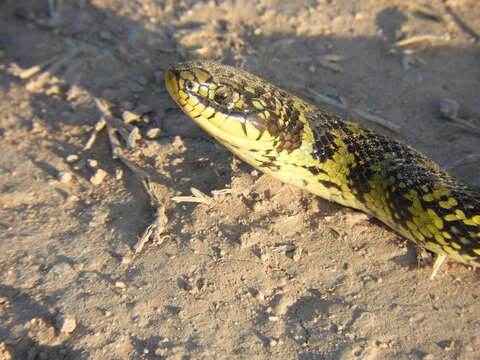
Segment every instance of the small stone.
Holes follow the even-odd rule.
[[[130,123],[136,121],[137,121],[140,119],[140,115],[137,114],[133,112],[126,110],[122,112],[122,118],[125,123]]]
[[[303,250],[300,248],[298,248],[294,251],[292,259],[295,261],[299,261],[302,255]]]
[[[61,95],[63,93],[61,87],[57,85],[54,85],[50,87],[45,91],[46,95],[50,96],[57,95]]]
[[[72,163],[77,161],[79,160],[79,156],[75,154],[70,154],[66,157],[66,161],[69,163]]]
[[[6,343],[2,342],[0,344],[0,359],[5,360],[12,360],[14,359],[13,354],[10,350],[9,346]]]
[[[64,171],[60,172],[59,171],[57,178],[58,176],[58,180],[63,183],[67,183],[71,181],[72,179],[72,174],[68,172],[62,172]]]
[[[87,166],[93,169],[93,168],[97,168],[98,166],[98,161],[94,159],[87,159]]]
[[[98,169],[95,173],[90,179],[90,182],[95,185],[98,185],[102,183],[105,178],[107,174],[107,172],[101,169]]]
[[[130,255],[127,255],[122,258],[121,262],[123,265],[127,265],[131,263],[133,259],[132,258]]]
[[[443,340],[445,341],[440,341],[437,345],[441,347],[444,351],[451,351],[455,346],[455,341],[451,340]]]
[[[269,341],[270,346],[274,346],[278,345],[278,340],[274,339],[270,339],[270,343]]]
[[[458,117],[459,110],[459,106],[458,102],[452,99],[445,98],[440,101],[440,111],[441,115],[448,119],[453,119]]]
[[[117,180],[121,180],[123,177],[123,170],[120,168],[116,168],[115,171],[115,179]]]
[[[58,319],[58,327],[61,333],[65,333],[68,334],[73,333],[73,332],[77,326],[77,322],[76,318],[70,315],[65,315],[67,316],[63,316]]]
[[[10,300],[8,298],[4,297],[0,297],[0,306],[2,306],[6,307],[10,306]]]
[[[146,133],[146,137],[150,139],[153,139],[159,137],[160,133],[161,135],[161,130],[158,128],[150,128]]]
[[[126,288],[126,284],[122,281],[116,281],[115,284],[116,287],[121,289],[125,289]]]

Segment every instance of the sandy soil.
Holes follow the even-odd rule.
[[[346,102],[350,110],[341,114],[398,138],[418,148],[467,183],[480,186],[479,137],[441,118],[438,105],[444,97],[458,101],[461,117],[480,126],[480,76],[479,57],[480,9],[474,0],[425,1],[444,16],[442,22],[420,14],[400,1],[374,0],[260,0],[256,1],[132,0],[64,1],[59,16],[50,16],[46,0],[2,0],[0,10],[0,359],[480,359],[479,273],[458,264],[445,265],[434,281],[429,280],[430,266],[417,266],[416,249],[378,222],[257,173],[216,144],[179,111],[164,89],[162,72],[171,63],[204,56],[240,66],[304,98],[322,105],[309,89]],[[165,207],[166,225],[137,255],[133,250],[145,228],[155,219],[155,210],[138,177],[121,162],[113,159],[107,134],[102,130],[90,149],[82,150],[101,115],[94,99],[105,99],[113,104],[113,116],[129,120],[143,135],[130,150],[122,141],[124,156],[151,178],[152,191]],[[400,127],[397,135],[354,115],[355,107],[370,112]],[[191,186],[211,196],[208,203],[175,203],[171,197],[190,194]],[[430,40],[395,49],[394,42],[422,34],[433,35]],[[55,57],[54,61],[34,71],[36,66]]]

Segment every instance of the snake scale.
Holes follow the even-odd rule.
[[[166,87],[172,98],[191,119],[236,155],[256,168],[284,182],[295,185],[328,200],[360,210],[378,219],[403,236],[435,254],[432,279],[446,258],[476,267],[480,265],[480,195],[472,188],[458,181],[426,157],[411,147],[387,136],[380,134],[321,109],[251,74],[233,67],[206,60],[197,60],[172,66],[165,73]]]

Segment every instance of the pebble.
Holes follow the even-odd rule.
[[[90,182],[95,185],[98,185],[102,183],[105,178],[107,174],[107,172],[101,169],[98,169],[95,173],[90,179]]]
[[[79,156],[75,154],[70,154],[66,157],[66,161],[69,163],[72,163],[77,161],[79,160]]]
[[[150,128],[146,133],[146,137],[150,139],[153,139],[159,137],[161,133],[161,130],[158,128]]]
[[[49,96],[58,95],[64,94],[63,93],[63,92],[59,85],[53,85],[45,91],[45,94]]]
[[[130,255],[127,255],[122,258],[121,262],[123,265],[127,265],[131,263],[133,259],[132,258]]]
[[[270,339],[269,345],[271,346],[275,346],[278,345],[278,340],[274,339]]]
[[[137,114],[128,110],[124,110],[122,114],[122,118],[125,123],[130,123],[136,121],[137,121],[140,119],[140,115]]]
[[[1,342],[0,345],[0,359],[5,360],[14,360],[13,353],[10,349],[10,348],[5,342]]]
[[[77,322],[76,318],[70,315],[65,315],[67,316],[62,316],[57,320],[58,322],[59,328],[61,333],[65,333],[69,334],[73,332],[77,326]]]
[[[91,168],[97,168],[98,166],[98,161],[94,159],[87,159],[87,166],[89,166]]]
[[[63,183],[67,183],[71,181],[73,177],[71,173],[61,171],[63,172],[59,172],[57,177],[59,181]]]
[[[126,286],[125,282],[121,281],[116,281],[115,284],[116,287],[121,289],[125,289],[126,287]]]
[[[459,106],[458,102],[452,99],[445,98],[440,101],[440,111],[442,115],[443,116],[448,119],[450,119],[458,117],[459,107]]]
[[[121,168],[117,167],[115,170],[115,179],[117,180],[121,180],[123,177],[123,170]]]

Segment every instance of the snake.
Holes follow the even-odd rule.
[[[295,185],[323,198],[361,211],[378,219],[400,235],[412,241],[421,249],[426,249],[434,254],[432,280],[445,260],[462,263],[477,268],[480,264],[480,195],[472,186],[462,183],[414,148],[393,138],[344,119],[339,115],[322,109],[246,71],[210,60],[201,59],[181,63],[168,67],[164,73],[166,89],[172,98],[186,115],[238,157],[257,169],[286,183]]]

